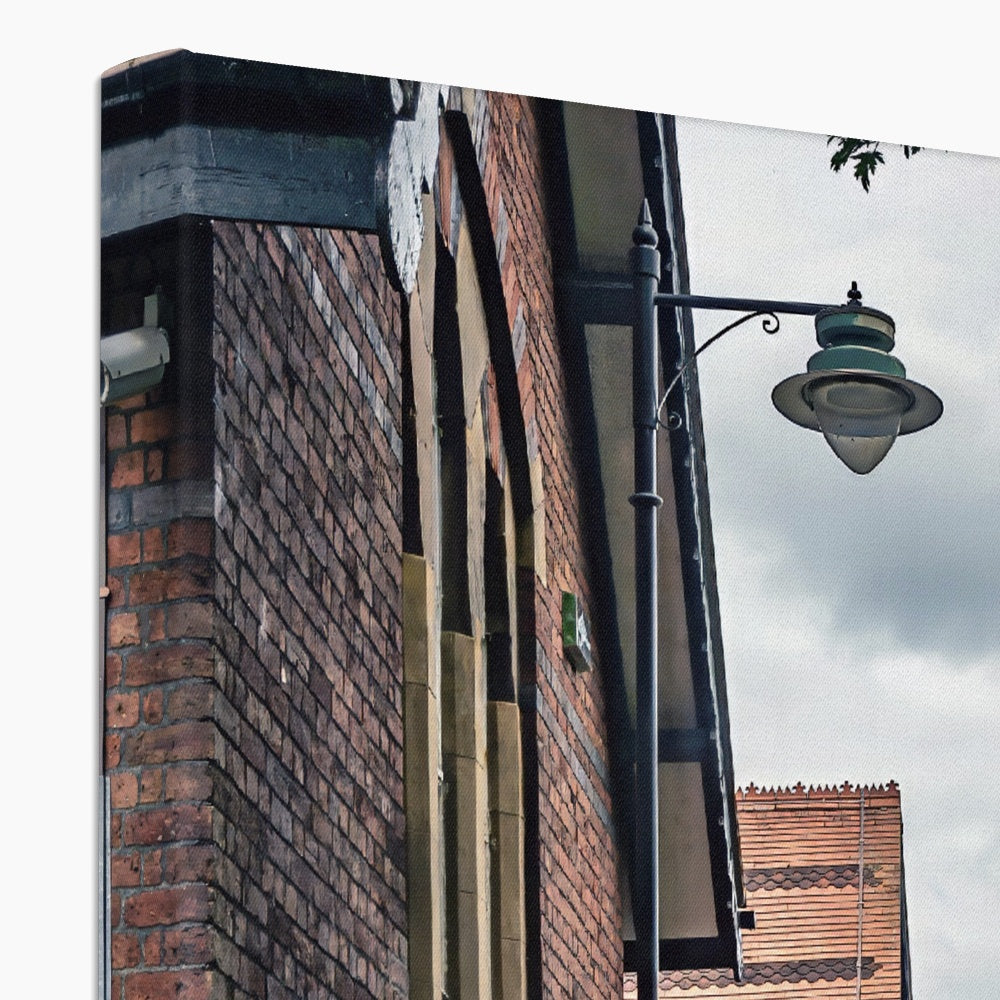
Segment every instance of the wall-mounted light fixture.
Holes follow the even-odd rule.
[[[868,473],[885,455],[898,435],[922,429],[939,418],[944,408],[935,393],[907,379],[902,364],[888,354],[894,343],[894,323],[888,315],[860,306],[860,294],[853,285],[846,306],[659,293],[660,259],[648,204],[644,203],[633,237],[633,406],[635,490],[630,499],[635,511],[635,584],[636,606],[635,861],[632,900],[636,937],[637,1000],[657,1000],[659,971],[658,848],[657,577],[656,511],[662,502],[656,491],[655,437],[663,405],[696,356],[730,330],[755,317],[764,317],[764,330],[777,331],[777,314],[814,315],[820,351],[809,360],[806,373],[785,380],[774,389],[772,399],[779,411],[797,424],[822,431],[838,456],[856,473]],[[748,314],[708,339],[681,367],[661,400],[657,399],[658,374],[656,306],[733,310]]]
[[[104,406],[152,388],[162,380],[166,363],[170,361],[169,340],[164,324],[169,323],[168,313],[169,305],[159,288],[152,294],[144,298],[143,326],[104,337],[100,341],[101,380],[100,385],[100,404]]]
[[[814,315],[817,340],[822,349],[809,359],[806,372],[784,380],[772,391],[772,401],[779,412],[798,425],[822,432],[838,457],[855,473],[867,474],[884,458],[898,435],[911,433],[933,424],[943,413],[943,403],[930,389],[907,378],[903,363],[889,353],[894,345],[895,323],[889,314],[862,306],[857,283],[853,281],[846,304],[835,306],[798,302],[655,293],[652,304],[746,312],[744,316],[712,336],[684,362],[659,403],[658,413],[695,358],[726,333],[751,319],[762,317],[765,331],[773,334],[778,328],[777,313]]]
[[[819,312],[815,319],[817,340],[822,349],[809,359],[806,373],[786,379],[773,389],[772,399],[779,412],[801,426],[821,431],[836,454],[852,471],[866,475],[883,459],[898,435],[920,430],[935,422],[943,413],[943,402],[929,389],[906,378],[905,368],[899,360],[889,354],[894,345],[895,324],[889,315],[862,306],[856,281],[848,293],[848,304]]]

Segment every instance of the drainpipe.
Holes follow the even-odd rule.
[[[658,836],[657,601],[656,514],[662,500],[656,493],[655,441],[657,421],[657,350],[654,297],[658,286],[660,258],[648,204],[644,201],[638,224],[634,230],[632,254],[634,304],[633,329],[633,406],[635,491],[629,499],[634,508],[635,532],[636,676],[636,792],[633,903],[637,951],[637,1000],[656,1000],[658,989],[659,955],[658,872]]]

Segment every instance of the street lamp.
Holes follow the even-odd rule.
[[[683,374],[701,352],[729,330],[754,317],[763,315],[767,332],[778,330],[777,314],[814,315],[820,351],[808,359],[807,372],[784,380],[773,390],[772,399],[778,411],[799,425],[821,431],[837,455],[855,473],[866,474],[885,456],[898,434],[910,433],[932,424],[942,414],[943,404],[932,391],[906,378],[903,365],[888,353],[894,345],[894,322],[887,314],[862,306],[855,282],[844,305],[712,297],[658,292],[660,258],[648,204],[644,202],[633,236],[633,406],[635,491],[629,499],[635,510],[636,655],[636,830],[633,904],[636,938],[637,1000],[657,1000],[659,964],[658,859],[657,581],[656,512],[662,501],[656,492],[655,438],[661,408]],[[657,400],[656,306],[734,310],[749,314],[713,336],[684,363],[661,400]]]
[[[885,456],[898,434],[907,434],[931,425],[941,416],[943,406],[940,399],[927,388],[906,378],[903,363],[888,353],[894,345],[894,322],[887,314],[860,306],[861,294],[853,282],[846,305],[823,310],[815,316],[817,340],[822,350],[809,359],[806,373],[786,379],[773,389],[772,399],[778,411],[797,424],[822,432],[833,450],[851,470],[861,475],[870,472]]]

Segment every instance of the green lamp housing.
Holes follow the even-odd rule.
[[[848,304],[819,312],[815,318],[817,341],[822,349],[808,360],[807,372],[784,380],[772,391],[772,401],[779,412],[798,425],[822,432],[835,453],[854,473],[867,474],[884,458],[898,435],[911,433],[933,424],[943,413],[943,404],[934,392],[907,378],[903,364],[889,353],[895,344],[895,324],[889,315],[860,305],[861,294],[853,282]]]

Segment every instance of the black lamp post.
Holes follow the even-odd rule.
[[[658,292],[660,257],[648,205],[645,201],[633,237],[633,378],[634,492],[630,498],[635,514],[636,690],[636,828],[633,905],[636,939],[638,1000],[656,1000],[659,974],[658,850],[657,589],[656,512],[662,501],[656,492],[655,437],[659,419],[656,306],[733,310],[750,314],[712,337],[684,363],[663,397],[664,402],[694,358],[723,334],[753,316],[771,317],[770,333],[777,329],[776,313],[815,316],[817,337],[822,350],[809,359],[807,373],[786,379],[775,388],[771,397],[778,410],[795,423],[822,431],[836,453],[855,473],[866,474],[884,457],[898,434],[914,432],[935,422],[944,410],[940,399],[928,389],[906,378],[903,365],[888,353],[894,343],[894,323],[889,315],[861,306],[856,284],[848,294],[849,302],[841,306],[754,299],[722,298]]]

